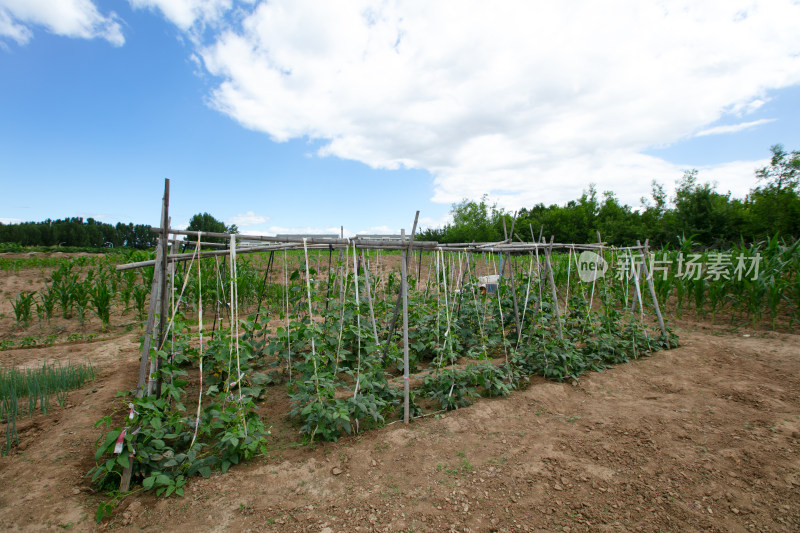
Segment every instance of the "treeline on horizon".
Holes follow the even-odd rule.
[[[17,244],[27,246],[95,248],[108,247],[126,247],[136,249],[149,249],[156,245],[158,235],[151,232],[151,226],[146,224],[120,223],[113,225],[98,221],[92,218],[73,217],[63,219],[7,224],[0,223],[0,242]]]
[[[26,222],[14,224],[0,224],[0,243],[11,243],[26,247],[40,246],[45,247],[61,246],[75,248],[112,248],[125,247],[133,249],[149,249],[157,246],[158,234],[151,232],[151,226],[146,224],[120,223],[113,225],[90,218],[73,217],[55,220],[48,219],[41,222]],[[194,215],[190,220],[187,230],[224,233],[239,233],[236,225],[227,226],[206,212]],[[208,241],[218,242],[221,240],[207,238]]]
[[[711,183],[698,183],[696,170],[688,171],[679,179],[674,198],[668,199],[662,185],[653,181],[651,199],[642,199],[643,208],[635,209],[620,203],[613,191],[605,191],[600,199],[593,185],[578,198],[561,206],[540,204],[518,211],[514,225],[515,240],[534,241],[540,236],[549,241],[551,235],[557,243],[596,243],[598,231],[604,243],[623,246],[648,238],[653,247],[678,246],[683,239],[691,238],[693,243],[706,247],[724,248],[741,241],[752,242],[777,235],[787,239],[800,239],[800,151],[787,152],[781,144],[771,147],[772,157],[769,165],[755,171],[756,185],[744,199],[733,198],[730,193],[719,193]],[[93,248],[116,247],[147,249],[156,246],[157,237],[146,224],[120,223],[113,225],[88,218],[73,217],[63,219],[0,225],[0,242],[31,246],[59,246]],[[441,228],[421,229],[416,236],[417,240],[433,240],[444,243],[469,242],[496,242],[504,239],[503,220],[511,231],[512,214],[487,203],[486,196],[479,202],[467,200],[454,204],[451,211],[453,222]],[[188,229],[206,231],[239,233],[237,227],[224,225],[206,212],[192,216]]]
[[[776,235],[792,240],[800,237],[800,151],[786,152],[781,144],[771,147],[771,165],[755,170],[756,185],[744,199],[733,198],[730,193],[719,193],[711,183],[698,183],[696,170],[686,171],[677,184],[675,196],[669,201],[662,185],[653,182],[651,199],[642,198],[643,208],[637,209],[621,204],[613,192],[605,191],[600,199],[593,185],[576,200],[570,201],[563,206],[539,204],[517,211],[514,226],[514,240],[537,241],[540,235],[549,242],[551,235],[559,243],[595,243],[599,232],[603,243],[624,246],[648,239],[653,247],[679,246],[683,239],[690,239],[695,244],[709,248],[725,248],[740,241],[753,242]],[[453,222],[441,228],[427,228],[418,232],[417,239],[448,243],[471,242],[496,242],[505,239],[503,224],[505,218],[506,231],[511,231],[512,214],[487,203],[485,195],[480,202],[465,200],[453,206],[451,212]]]

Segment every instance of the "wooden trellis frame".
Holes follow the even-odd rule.
[[[543,267],[553,294],[554,301],[558,302],[550,257],[555,250],[589,251],[602,253],[607,247],[598,236],[598,244],[571,244],[546,242],[541,238],[535,242],[525,242],[514,232],[515,220],[502,241],[478,243],[443,243],[415,240],[419,211],[417,211],[410,237],[403,228],[399,239],[372,238],[316,237],[307,238],[259,235],[234,236],[224,233],[200,232],[169,228],[169,179],[165,179],[160,227],[150,229],[159,236],[155,260],[135,262],[116,266],[118,271],[154,266],[154,273],[137,385],[135,393],[138,398],[160,393],[160,383],[151,378],[158,371],[159,359],[150,360],[150,352],[155,339],[155,346],[162,347],[166,335],[165,328],[169,302],[167,284],[169,265],[198,258],[226,256],[232,253],[229,248],[198,253],[168,253],[168,244],[186,242],[176,240],[177,236],[194,236],[201,245],[220,248],[225,244],[201,242],[202,237],[227,239],[236,238],[239,244],[235,251],[236,255],[254,253],[309,249],[344,250],[351,246],[358,250],[392,250],[401,252],[401,282],[394,313],[390,326],[390,339],[394,332],[396,320],[402,309],[404,380],[404,422],[409,423],[409,396],[408,289],[407,278],[409,257],[415,252],[429,251],[500,254],[503,260],[500,270],[501,276],[509,265],[513,284],[513,265],[509,257],[513,254],[535,253],[538,258],[540,250],[544,257]],[[667,332],[657,299],[651,271],[647,265],[648,241],[643,245],[637,240],[637,245],[615,249],[632,254],[637,252],[641,258],[654,309],[662,335],[667,338]],[[128,467],[124,469],[120,485],[120,492],[128,492],[133,462],[131,457]],[[518,338],[521,326],[515,290],[513,290],[514,315]]]

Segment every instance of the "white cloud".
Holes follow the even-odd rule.
[[[269,226],[267,233],[268,235],[287,234],[298,234],[309,235],[307,234],[339,236],[340,234],[340,227],[317,227],[309,226],[297,227]],[[351,237],[355,235],[355,233],[345,228],[344,233],[344,237]]]
[[[85,212],[77,214],[85,220],[91,218],[96,221],[102,222],[108,219],[108,215],[106,214],[88,213]]]
[[[736,124],[716,126],[699,131],[695,135],[696,137],[721,134],[734,133],[747,129],[749,129],[764,124],[770,123],[775,121],[775,119],[760,119],[753,121]]]
[[[102,38],[117,46],[124,44],[124,37],[114,11],[106,16],[102,15],[91,0],[0,0],[0,37],[7,37],[22,45],[28,42],[33,36],[32,26],[42,26],[54,34],[68,37],[89,39]]]
[[[393,228],[383,225],[374,226],[358,231],[356,235],[400,235],[400,229]],[[410,233],[410,227],[406,232]]]
[[[227,225],[234,224],[241,228],[242,227],[252,226],[262,224],[267,222],[269,218],[262,215],[255,214],[252,210],[245,213],[237,214],[226,221]]]
[[[0,223],[5,224],[18,224],[23,222],[23,220],[21,219],[10,217],[0,217]]]
[[[734,197],[743,198],[749,193],[754,184],[754,171],[758,168],[770,165],[770,159],[763,159],[755,161],[735,161],[713,166],[700,167],[698,170],[698,177],[701,182],[711,182],[717,184],[717,191],[721,193],[726,193],[730,191]]]
[[[15,41],[21,45],[27,43],[32,36],[32,32],[25,26],[15,22],[11,16],[4,8],[0,6],[0,36],[4,37],[8,37]]]
[[[211,97],[212,105],[250,129],[266,132],[277,142],[302,137],[325,142],[318,155],[357,160],[376,168],[413,168],[429,170],[435,181],[434,202],[450,203],[487,194],[507,209],[574,199],[590,181],[601,190],[616,190],[622,201],[636,204],[653,179],[669,183],[681,175],[679,166],[643,153],[646,148],[727,130],[708,127],[724,118],[752,114],[768,100],[768,91],[800,83],[800,37],[795,21],[800,20],[800,3],[786,0],[759,3],[749,0],[719,0],[714,2],[617,0],[612,2],[511,1],[499,3],[455,1],[448,2],[272,0],[249,7],[238,3],[236,20],[196,50],[206,69],[220,80]],[[173,6],[180,14],[166,15],[184,28],[202,19],[190,1],[133,0],[135,5]],[[210,1],[213,14],[226,8],[225,2]],[[738,124],[741,129],[766,123],[754,120]]]
[[[448,213],[443,216],[438,218],[434,217],[420,217],[418,224],[419,229],[435,228],[442,227],[453,222],[452,213]]]
[[[217,23],[232,6],[232,0],[128,0],[134,8],[147,8],[160,11],[167,19],[184,31],[188,31],[197,24],[203,25]]]

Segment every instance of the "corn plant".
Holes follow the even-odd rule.
[[[89,290],[89,295],[93,310],[101,321],[101,326],[103,330],[107,330],[110,322],[110,313],[113,296],[113,289],[104,276],[102,277],[98,276],[96,282]]]
[[[47,322],[49,322],[53,315],[56,302],[56,296],[49,286],[46,286],[44,291],[39,292],[39,296],[40,304]]]
[[[130,308],[130,304],[137,282],[137,273],[133,270],[124,271],[122,281],[119,285],[119,293],[120,299],[124,306],[122,313],[126,313]]]
[[[84,326],[87,311],[90,298],[90,292],[91,282],[87,280],[83,282],[76,282],[73,286],[73,299],[81,326]]]
[[[32,308],[36,291],[30,292],[22,292],[18,294],[15,302],[12,302],[12,306],[18,328],[26,328],[30,321]]]
[[[147,302],[149,292],[146,287],[138,283],[133,289],[133,297],[135,306],[137,313],[138,318],[142,321],[145,317],[145,309]]]

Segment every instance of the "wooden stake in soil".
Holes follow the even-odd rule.
[[[190,448],[192,447],[196,439],[198,432],[202,407],[203,385],[203,313],[201,261],[198,258],[198,321],[199,343],[199,353],[198,357],[199,363],[199,383],[198,404],[195,422],[195,426]],[[198,234],[198,238],[196,251],[200,252],[200,237]]]
[[[255,317],[254,323],[257,323],[260,315],[263,298],[264,293],[268,278],[273,262],[274,255],[274,251],[271,250],[261,287],[259,294],[258,303],[256,309],[257,309]]]
[[[407,256],[407,252],[404,248],[401,252],[401,292],[402,304],[403,326],[403,347],[404,377],[404,423],[408,425],[410,416],[410,397],[409,374],[409,352],[408,329],[408,312],[407,289],[407,266],[406,262]],[[401,229],[401,241],[405,243],[405,230]]]
[[[158,278],[160,271],[160,262],[162,261],[161,248],[159,245],[156,250],[156,262],[158,263],[153,276],[151,288],[148,316],[145,328],[145,335],[143,340],[139,375],[136,393],[137,398],[143,397],[147,389],[147,383],[149,380],[148,370],[150,361],[149,354],[154,334],[156,310],[159,300],[159,295],[160,281]]]
[[[504,264],[501,268],[501,280],[505,275],[505,265],[509,265],[510,277],[508,285],[511,288],[516,331],[518,339],[521,333],[521,328],[515,282],[515,275],[514,268],[510,253],[506,252],[504,260]],[[506,230],[505,218],[503,218],[503,227],[506,240],[510,242],[510,239]],[[512,223],[512,232],[512,237],[516,218],[516,215]]]
[[[375,343],[380,351],[380,344],[377,332],[376,321],[375,319],[373,302],[371,294],[371,287],[369,271],[364,257],[364,253],[362,249],[361,254],[361,260],[362,268],[364,271],[366,283],[366,292],[372,324]]]
[[[549,282],[551,286],[554,308],[559,328],[559,334],[560,338],[564,338],[559,308],[557,292],[553,274],[552,264],[550,258],[551,252],[551,248],[545,248],[545,255],[548,277]],[[551,245],[555,237],[551,236]]]
[[[158,346],[163,348],[166,334],[166,323],[169,306],[169,295],[167,292],[167,284],[168,272],[166,259],[168,255],[169,227],[169,198],[170,184],[169,179],[165,179],[162,213],[162,224],[163,232],[159,242],[163,259],[161,264],[160,291],[160,295],[159,336]],[[156,382],[156,395],[160,397],[161,387],[161,379],[159,375]],[[154,370],[157,372],[160,367],[161,363],[160,359],[156,357]]]
[[[402,255],[403,251],[409,252],[408,251],[413,243],[417,226],[419,215],[419,210],[416,213],[411,235],[408,245],[405,245],[404,240],[403,233],[401,233],[401,241],[404,245],[401,249],[401,257],[406,269],[408,268],[408,254]],[[402,300],[402,294],[398,294],[398,295],[392,319],[390,323],[387,339],[387,342],[390,342],[393,336],[395,330],[397,317],[400,311]]]
[[[166,283],[166,263],[168,234],[164,234],[156,248],[156,261],[151,288],[148,316],[145,328],[136,393],[137,398],[143,397],[145,393],[151,394],[154,386],[152,379],[153,366],[150,360],[150,352],[154,334],[160,338],[163,330],[163,322],[166,312],[163,308],[165,290],[162,290]],[[129,456],[129,466],[123,469],[119,489],[121,493],[129,492],[132,470],[133,458]],[[169,181],[168,178],[165,182],[165,191],[163,200],[161,217],[162,227],[166,227],[168,222]],[[155,325],[156,307],[160,302],[162,306],[161,325],[159,331],[154,331]],[[150,366],[151,374],[146,373]]]
[[[669,340],[657,298],[653,280],[652,279],[652,272],[646,264],[646,254],[649,242],[646,239],[644,250],[640,249],[640,253],[646,270],[646,277],[650,293],[652,298],[655,311],[661,331],[667,343],[667,348],[670,349]],[[641,244],[637,239],[637,245],[641,246]]]

